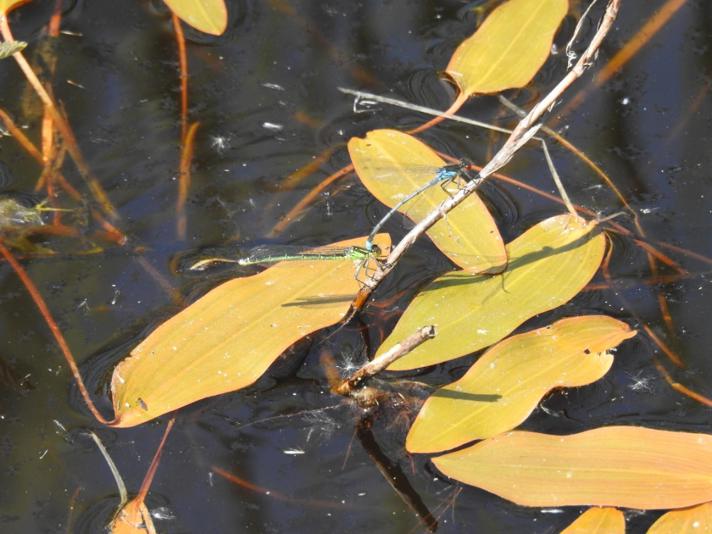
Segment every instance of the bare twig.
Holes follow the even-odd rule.
[[[365,364],[335,388],[335,392],[342,395],[347,396],[351,395],[352,391],[359,387],[364,380],[377,374],[385,369],[393,362],[409,353],[428,339],[432,339],[436,334],[436,330],[434,326],[430,325],[421,328],[402,342],[395,345],[389,350],[380,356]]]
[[[608,6],[598,29],[585,51],[574,66],[560,81],[518,124],[504,144],[494,156],[481,170],[476,180],[471,181],[456,194],[442,203],[422,220],[395,246],[382,266],[372,277],[367,280],[354,303],[361,303],[390,271],[403,255],[421,235],[474,192],[485,179],[508,163],[521,146],[534,136],[540,126],[537,122],[556,102],[567,88],[585,72],[612,26],[620,6],[620,0],[609,0]]]

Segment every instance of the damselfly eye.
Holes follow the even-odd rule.
[[[373,244],[371,248],[371,252],[376,256],[380,256],[382,252],[381,248],[378,245],[374,244]]]

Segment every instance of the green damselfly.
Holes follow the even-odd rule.
[[[233,263],[241,266],[245,266],[276,263],[286,261],[327,261],[350,260],[364,264],[371,258],[378,259],[381,253],[380,247],[371,243],[370,250],[360,246],[338,247],[302,247],[278,245],[269,245],[256,247],[250,250],[248,254],[238,258],[216,257],[210,257],[197,261],[188,268],[192,271],[200,271],[218,263]]]

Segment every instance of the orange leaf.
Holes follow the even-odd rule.
[[[355,278],[354,260],[343,259],[332,261],[309,261],[281,262],[256,275],[232,280],[219,286],[161,325],[115,368],[111,383],[114,409],[119,427],[134,426],[201,399],[246,387],[259,378],[281,353],[304,336],[339,321],[348,311],[360,284]],[[377,243],[384,251],[391,244],[386,235],[378,235]],[[363,244],[364,237],[334,244],[340,246]]]
[[[563,534],[625,534],[625,518],[622,512],[614,508],[599,508],[598,507],[588,509],[577,519],[560,533]]]
[[[576,505],[610,506],[643,509],[663,509],[687,507],[712,500],[712,436],[705,434],[656,430],[639,427],[611,426],[566,436],[547,435],[531,432],[515,431],[483,441],[471,447],[432,459],[436,466],[447,476],[484,489],[521,505],[542,507]]]
[[[613,361],[613,356],[607,351],[636,334],[625,323],[603,315],[564,319],[542,328],[508,338],[490,349],[457,381],[437,390],[424,404],[409,432],[406,442],[407,451],[418,453],[436,452],[451,449],[468,442],[493,436],[514,428],[526,419],[544,395],[553,388],[582,386],[599,379],[607,372]]]
[[[556,30],[568,9],[568,0],[509,0],[501,5],[490,14],[475,34],[463,42],[454,53],[446,71],[458,85],[462,93],[469,96],[475,93],[496,93],[506,89],[522,87],[529,83],[548,57]]]
[[[348,143],[348,150],[358,176],[366,188],[381,202],[392,208],[406,196],[435,177],[435,169],[447,164],[432,149],[414,137],[395,130],[382,129],[368,132],[365,139],[351,138]],[[435,245],[456,264],[470,273],[499,272],[506,266],[507,258],[503,242],[494,220],[477,193],[471,195],[445,218],[437,223],[426,232]],[[447,192],[436,185],[424,191],[402,207],[401,211],[417,223],[449,197]],[[421,168],[434,169],[430,174],[422,174]]]
[[[170,9],[182,20],[199,31],[214,35],[221,35],[225,30],[227,26],[227,9],[223,0],[164,0]]]
[[[149,511],[144,502],[143,497],[139,499],[133,499],[123,506],[114,519],[111,524],[110,530],[111,534],[157,534]]]
[[[668,512],[661,516],[648,530],[647,534],[677,534],[696,533],[700,534],[712,532],[712,503],[705,503],[700,505],[685,509]]]

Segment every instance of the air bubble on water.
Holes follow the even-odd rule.
[[[262,84],[262,86],[269,89],[281,91],[285,91],[286,89],[282,86],[278,84],[266,82]]]

